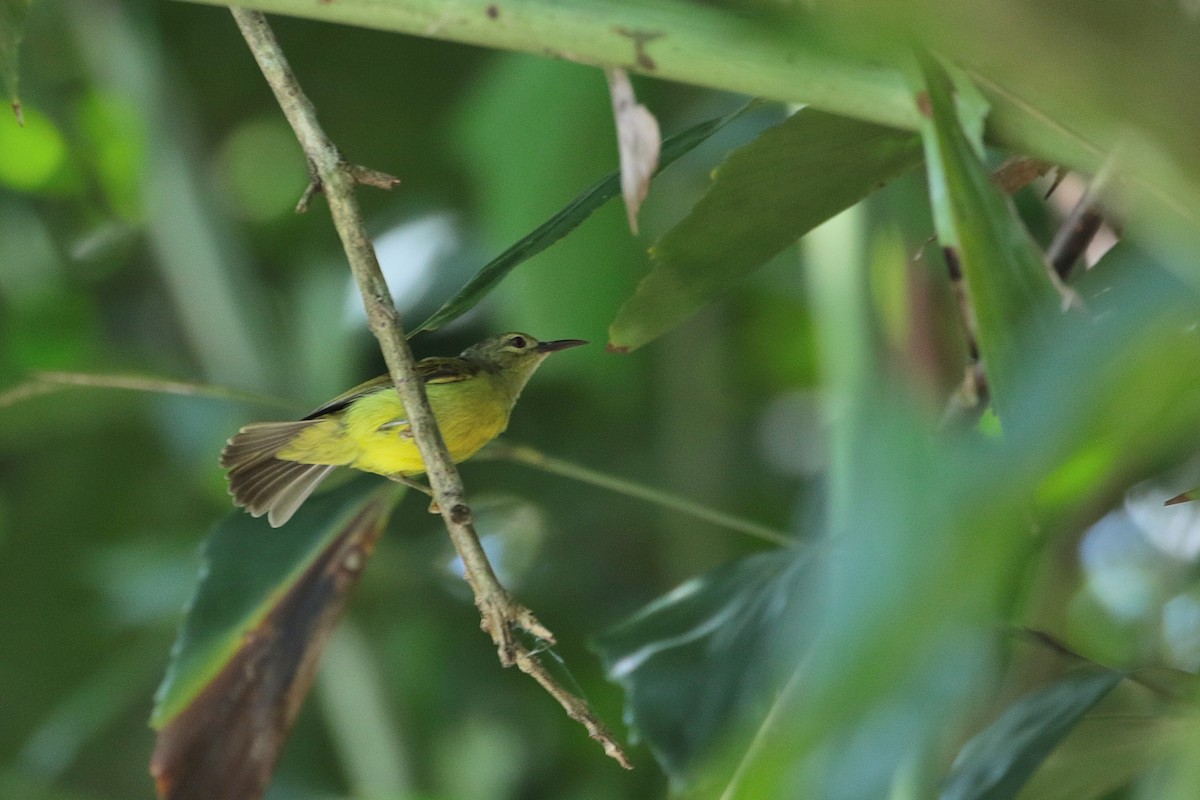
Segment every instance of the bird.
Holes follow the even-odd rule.
[[[248,424],[227,441],[219,461],[226,470],[232,502],[257,518],[265,514],[271,527],[283,526],[326,477],[340,465],[393,478],[412,486],[410,479],[426,471],[403,407],[389,375],[383,375],[353,388],[326,403],[299,420]],[[451,458],[456,464],[469,458],[506,429],[512,409],[528,380],[551,353],[589,343],[579,339],[540,341],[526,333],[510,332],[487,338],[454,357],[428,357],[418,362],[417,369]]]

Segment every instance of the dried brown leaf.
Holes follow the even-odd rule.
[[[159,796],[165,800],[256,800],[265,792],[283,744],[311,684],[321,652],[382,531],[392,502],[378,497],[360,510],[259,624],[245,635],[240,648],[192,702],[159,730],[151,765]]]
[[[617,132],[621,175],[621,187],[631,231],[637,236],[638,230],[637,216],[641,205],[648,193],[650,181],[658,166],[661,144],[661,136],[657,120],[645,106],[638,103],[627,73],[621,69],[606,69]]]

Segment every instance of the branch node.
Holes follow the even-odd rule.
[[[319,178],[313,178],[306,187],[304,191],[299,199],[295,208],[295,213],[299,214],[303,214],[308,211],[311,201],[314,196],[322,191],[322,187]]]
[[[312,157],[306,153],[306,164],[309,180],[309,182],[297,203],[295,209],[295,213],[302,214],[308,211],[312,198],[318,193],[323,191],[323,184],[321,176],[317,166]]]
[[[400,179],[387,173],[358,165],[354,164],[343,163],[343,168],[358,185],[367,185],[389,191],[401,183]]]

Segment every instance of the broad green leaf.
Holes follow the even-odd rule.
[[[1026,696],[1011,706],[993,723],[970,740],[961,750],[941,792],[940,800],[1008,800],[1016,796],[1038,767],[1083,717],[1091,709],[1122,680],[1122,673],[1106,670],[1080,672],[1067,677],[1054,685]]]
[[[411,331],[410,335],[423,331],[436,330],[474,307],[515,267],[546,249],[576,228],[595,211],[621,192],[619,169],[587,189],[541,225],[519,240],[477,272],[462,289],[439,308],[433,315]],[[757,104],[752,102],[727,115],[700,123],[663,141],[657,174]]]
[[[286,527],[272,530],[265,521],[237,511],[220,524],[206,542],[201,580],[174,648],[167,674],[156,698],[150,725],[159,731],[152,767],[161,796],[171,798],[256,796],[269,779],[275,759],[309,685],[322,648],[370,554],[399,492],[390,484],[366,492],[361,479],[309,500]]]
[[[18,89],[19,77],[19,56],[20,46],[24,33],[25,23],[31,0],[0,0],[0,82],[9,98],[18,121],[22,119]]]
[[[695,771],[732,732],[759,724],[782,682],[775,669],[779,645],[775,636],[780,629],[793,630],[809,609],[797,590],[812,561],[787,548],[755,555],[678,586],[595,640],[593,645],[602,658],[609,678],[626,689],[625,719],[636,735],[645,740],[675,786],[682,786],[695,777]]]
[[[805,108],[730,155],[716,172],[712,186],[686,218],[664,235],[651,250],[653,266],[609,327],[610,348],[626,351],[640,347],[683,321],[814,227],[851,206],[920,162],[921,146],[916,134]]]
[[[956,108],[953,87],[947,74],[932,60],[923,61],[929,115],[922,124],[930,193],[936,229],[952,272],[960,270],[965,279],[977,328],[976,334],[990,388],[1002,422],[1012,402],[1015,375],[1030,356],[1030,349],[1055,311],[1059,299],[1040,254],[1017,217],[1009,199],[996,187],[963,129]]]

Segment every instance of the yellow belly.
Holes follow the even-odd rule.
[[[395,391],[389,388],[358,398],[346,409],[309,427],[277,455],[282,459],[306,463],[346,465],[372,473],[414,475],[423,473],[425,469],[407,423],[393,424],[406,416]],[[426,384],[427,395],[452,459],[458,463],[468,458],[506,429],[509,413],[508,403],[485,376],[478,376],[464,381]]]

